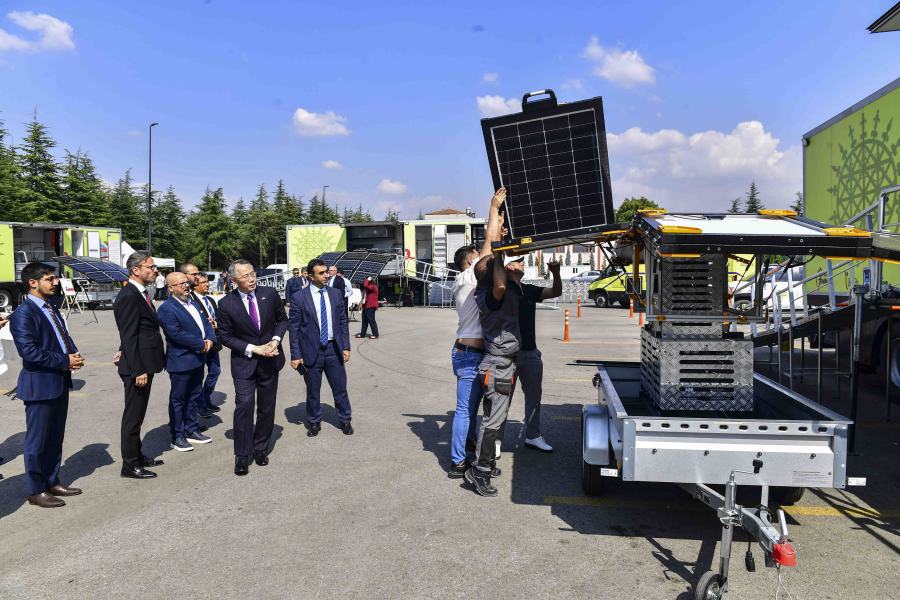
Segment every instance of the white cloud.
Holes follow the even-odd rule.
[[[645,62],[637,50],[608,49],[599,45],[598,37],[593,36],[582,54],[586,59],[595,64],[593,73],[597,76],[626,87],[643,84],[655,84],[655,70]]]
[[[73,27],[66,22],[46,14],[38,14],[28,11],[22,12],[14,11],[7,14],[10,20],[23,29],[40,33],[39,41],[29,41],[0,29],[0,51],[6,50],[21,51],[35,51],[74,50],[75,45],[72,39]]]
[[[563,89],[574,90],[582,90],[584,86],[581,79],[575,78],[570,78],[565,81],[562,85]]]
[[[731,132],[710,131],[688,134],[670,128],[647,133],[639,128],[631,128],[622,133],[607,135],[612,175],[617,178],[611,183],[617,203],[627,197],[644,195],[670,210],[725,211],[731,199],[744,195],[751,181],[756,181],[764,204],[773,208],[786,208],[802,186],[801,152],[799,145],[786,147],[757,121],[740,122]]]
[[[499,77],[498,73],[491,72],[483,74],[482,81],[486,83],[494,83],[498,81]]]
[[[293,122],[295,130],[300,136],[329,136],[348,135],[350,132],[346,125],[348,119],[331,111],[324,113],[316,113],[308,111],[302,108],[297,108],[293,115]]]
[[[321,163],[321,166],[326,169],[339,170],[343,169],[343,165],[339,162],[335,160],[326,160]]]
[[[477,96],[477,105],[480,112],[484,117],[492,117],[504,115],[521,111],[521,102],[517,99],[504,99],[502,96],[496,95]]]
[[[380,181],[377,188],[380,192],[388,194],[404,194],[407,190],[407,185],[399,181],[389,179],[385,178]]]

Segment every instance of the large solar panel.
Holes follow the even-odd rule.
[[[329,267],[336,264],[336,263],[346,252],[327,252],[320,255],[318,259],[323,261],[327,267]]]
[[[351,274],[359,265],[361,261],[365,259],[368,253],[367,251],[353,251],[349,252],[346,252],[340,259],[336,261],[335,266],[339,269],[343,271],[345,275]]]
[[[507,188],[506,223],[512,239],[533,238],[565,240],[614,222],[602,101],[600,97],[559,105],[551,90],[526,95],[523,101],[523,113],[481,120],[495,190],[501,186]],[[548,93],[549,100],[529,101],[530,96]]]
[[[359,265],[350,277],[351,283],[361,284],[368,276],[379,276],[393,256],[388,254],[368,253],[364,260],[361,261]]]
[[[123,267],[109,261],[96,258],[85,257],[59,256],[53,258],[51,262],[58,262],[82,274],[88,279],[93,282],[100,283],[105,283],[124,282],[128,280],[128,271]]]

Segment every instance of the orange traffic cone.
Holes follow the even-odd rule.
[[[569,309],[565,309],[564,314],[564,318],[565,320],[563,342],[566,343],[570,342],[569,323]]]
[[[638,321],[639,327],[643,327],[644,323],[644,315],[643,311],[638,313],[639,317],[639,323]]]
[[[633,318],[634,316],[634,299],[632,298],[630,299],[629,308],[629,318]]]
[[[582,300],[581,296],[578,296],[577,301],[577,319],[581,319],[581,308]]]

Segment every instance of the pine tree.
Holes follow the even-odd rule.
[[[748,192],[745,207],[745,213],[750,214],[756,214],[760,210],[764,209],[764,206],[760,200],[758,189],[754,181],[752,181]]]
[[[257,195],[251,203],[247,216],[249,228],[256,242],[254,250],[257,258],[256,264],[260,266],[268,263],[269,253],[275,239],[275,232],[277,228],[277,218],[268,201],[268,195],[263,184],[258,187]]]
[[[321,202],[319,200],[317,195],[314,195],[310,201],[309,208],[308,207],[306,222],[310,224],[314,224],[323,223],[322,218]]]
[[[68,220],[77,224],[100,226],[109,226],[110,218],[108,201],[103,186],[90,157],[79,149],[74,155],[67,150],[63,168],[62,187],[64,200],[68,208]]]
[[[184,262],[184,241],[183,237],[185,220],[185,214],[180,200],[174,191],[173,187],[169,186],[161,198],[154,197],[151,213],[153,228],[153,253],[158,256],[175,258],[177,262]]]
[[[394,223],[399,223],[399,213],[394,210],[389,208],[387,211],[383,220]]]
[[[236,248],[231,221],[225,211],[224,193],[222,188],[217,188],[214,192],[207,188],[198,207],[186,218],[185,227],[189,236],[187,250],[185,254],[188,260],[200,265],[205,265],[208,270],[214,270],[214,266],[224,267],[235,253]]]
[[[26,220],[23,210],[25,189],[23,183],[15,149],[8,140],[8,132],[4,126],[4,122],[0,119],[0,214],[0,218],[7,220]]]
[[[790,208],[796,212],[801,216],[805,216],[805,200],[804,196],[802,192],[796,192],[795,196],[795,200]]]
[[[739,197],[732,200],[730,207],[727,212],[731,214],[737,214],[743,212],[741,208],[742,198]]]
[[[135,248],[146,248],[146,232],[147,226],[145,201],[135,192],[129,168],[124,175],[108,193],[109,202],[110,226],[122,228],[124,239]]]
[[[36,112],[33,121],[26,125],[26,134],[18,153],[19,164],[25,189],[22,201],[22,214],[29,220],[59,223],[67,221],[68,213],[61,192],[57,165],[50,151],[56,145],[49,135],[45,126],[37,121]]]
[[[565,266],[571,266],[571,255],[570,248],[566,246],[565,259],[565,263],[564,261]]]

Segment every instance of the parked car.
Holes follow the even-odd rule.
[[[570,278],[570,282],[583,282],[587,283],[592,282],[601,276],[602,272],[597,270],[588,270],[590,271],[583,272]]]

